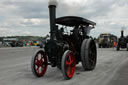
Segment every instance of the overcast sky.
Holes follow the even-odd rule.
[[[125,35],[128,35],[128,0],[58,0],[57,15],[57,17],[65,16],[70,15],[80,16],[90,20],[96,22],[97,25],[96,26],[91,32],[91,34],[93,37],[97,37],[100,33],[110,33],[120,36],[120,30],[123,28],[125,28]],[[4,36],[27,35],[44,36],[49,33],[49,19],[48,4],[48,0],[0,0],[0,36]]]

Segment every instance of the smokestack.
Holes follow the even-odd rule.
[[[56,28],[55,23],[56,15],[56,11],[57,1],[55,0],[49,0],[49,7],[48,5],[49,9],[49,13],[50,23],[50,39],[52,40],[56,40]]]
[[[121,30],[121,37],[124,37],[124,30]]]

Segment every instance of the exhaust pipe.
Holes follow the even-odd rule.
[[[57,2],[54,0],[50,0],[49,3],[49,7],[48,5],[49,9],[49,13],[50,23],[50,39],[52,40],[56,40],[56,27],[55,23],[56,15],[56,10]]]
[[[124,37],[124,30],[121,30],[121,37]]]

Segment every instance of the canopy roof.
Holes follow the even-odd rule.
[[[56,19],[56,24],[64,25],[68,26],[72,26],[83,25],[90,25],[95,26],[96,24],[96,23],[84,18],[75,16],[66,16],[62,17]]]

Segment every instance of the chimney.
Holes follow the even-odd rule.
[[[55,24],[56,14],[56,8],[57,2],[54,0],[50,0],[49,3],[49,7],[48,5],[49,9],[49,13],[50,23],[50,39],[52,40],[56,40],[56,28]]]
[[[124,30],[121,30],[121,37],[124,37]]]

